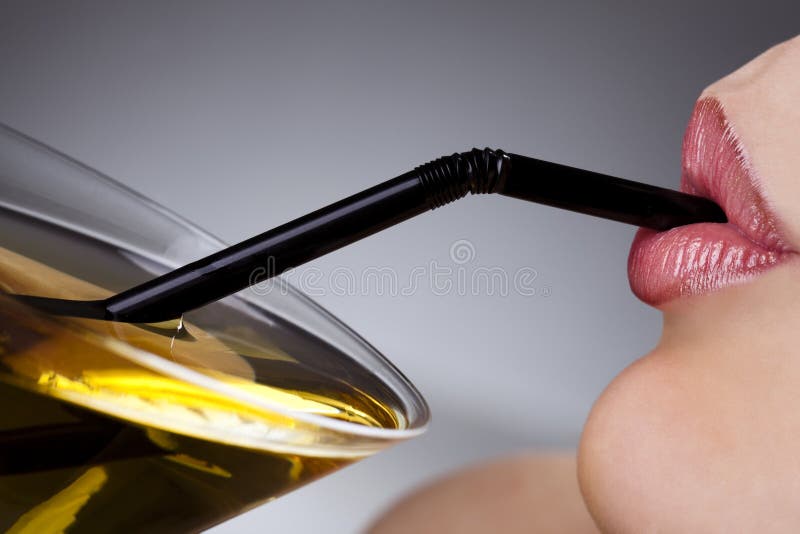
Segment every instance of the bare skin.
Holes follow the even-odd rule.
[[[590,512],[605,532],[800,532],[800,358],[800,263],[796,253],[783,264],[742,285],[709,294],[673,300],[660,307],[664,313],[663,336],[655,349],[616,378],[596,403],[586,425],[579,454],[580,483]],[[764,196],[779,220],[782,235],[791,251],[800,249],[800,37],[775,47],[731,75],[713,84],[702,95],[718,98],[751,161]]]
[[[659,306],[664,315],[663,335],[657,346],[616,378],[597,401],[584,429],[578,457],[578,477],[585,504],[602,532],[631,533],[800,532],[800,350],[800,261],[796,255],[746,283],[703,295],[677,298]],[[593,527],[576,492],[574,469],[568,456],[538,456],[531,454],[471,468],[435,483],[404,499],[377,522],[372,531],[377,534],[400,532],[592,532]],[[779,220],[782,237],[791,250],[800,251],[800,36],[771,49],[732,74],[708,87],[700,97],[716,97],[745,149],[760,184],[762,195]]]
[[[493,532],[508,534],[537,533],[559,533],[588,534],[598,532],[581,499],[576,478],[574,454],[541,454],[529,453],[492,461],[472,467],[438,481],[414,493],[397,504],[370,529],[370,534],[399,534],[404,533],[427,534],[457,533],[462,534],[482,534]]]

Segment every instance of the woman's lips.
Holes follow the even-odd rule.
[[[681,296],[700,294],[745,281],[782,261],[792,253],[781,237],[774,215],[770,212],[754,178],[745,153],[727,121],[720,104],[715,98],[703,98],[695,107],[684,138],[681,191],[713,199],[722,207],[730,222],[723,224],[705,223],[682,226],[663,232],[640,229],[635,238],[629,256],[628,269],[631,288],[640,299],[655,306]]]

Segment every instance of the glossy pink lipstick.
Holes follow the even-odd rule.
[[[728,217],[729,223],[700,223],[678,227],[662,232],[641,228],[633,241],[628,262],[629,281],[633,292],[646,303],[657,306],[679,297],[704,293],[742,282],[775,265],[791,254],[780,234],[775,216],[771,212],[762,194],[745,152],[735,135],[718,100],[709,97],[699,100],[689,122],[683,142],[681,191],[712,199],[722,207]]]

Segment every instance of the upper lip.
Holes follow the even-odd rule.
[[[721,103],[714,97],[706,97],[698,101],[686,132],[683,142],[681,191],[708,198],[716,202],[725,212],[731,225],[750,241],[772,252],[781,253],[793,252],[783,238],[778,219],[765,197],[761,183],[742,145],[729,122],[725,118]],[[711,135],[710,128],[719,129],[720,135]]]

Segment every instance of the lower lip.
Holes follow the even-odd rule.
[[[635,294],[646,303],[656,306],[682,296],[701,294],[746,281],[780,262],[787,253],[768,249],[752,241],[732,224],[702,223],[679,227],[663,232],[640,229],[634,240],[629,258],[628,268],[631,287]]]

